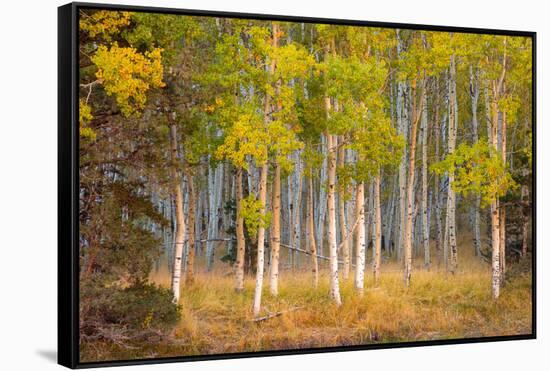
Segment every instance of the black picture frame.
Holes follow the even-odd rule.
[[[536,206],[537,193],[536,188],[536,81],[536,32],[478,28],[472,28],[338,19],[197,10],[74,2],[58,7],[58,320],[58,363],[69,368],[82,368],[178,362],[301,354],[440,345],[519,340],[536,339],[537,323],[537,291]],[[79,227],[78,219],[79,211],[79,156],[78,91],[79,77],[78,54],[78,28],[79,12],[80,8],[142,12],[265,20],[271,20],[408,29],[421,30],[519,36],[531,38],[533,50],[532,55],[532,116],[532,150],[533,154],[532,169],[533,178],[532,191],[532,278],[532,330],[531,334],[458,339],[417,341],[392,343],[252,352],[145,359],[103,361],[81,363],[79,359]]]

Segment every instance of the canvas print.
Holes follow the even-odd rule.
[[[533,71],[533,38],[511,33],[493,34],[261,19],[78,7],[78,63],[79,281],[78,314],[80,362],[110,361],[336,347],[522,335],[533,334]]]

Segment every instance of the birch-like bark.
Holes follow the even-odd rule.
[[[340,233],[342,244],[342,252],[344,265],[343,266],[342,275],[344,280],[347,280],[349,278],[350,266],[350,250],[348,241],[345,239],[347,232],[346,218],[345,207],[345,190],[341,184],[338,188],[339,210]],[[345,165],[345,151],[343,145],[338,146],[338,166],[342,169]],[[343,136],[339,140],[343,142]]]
[[[505,230],[506,220],[506,209],[503,204],[500,204],[499,217],[499,226],[500,230],[499,243],[499,251],[500,265],[499,265],[501,272],[501,286],[503,286],[505,282],[506,264],[506,257],[505,246],[506,234]]]
[[[472,67],[470,67],[470,92],[471,102],[472,124],[472,140],[475,145],[479,140],[477,112],[480,90],[479,92],[478,70],[474,71]],[[473,239],[475,255],[477,256],[481,256],[480,248],[481,248],[480,216],[481,196],[476,194],[473,209]]]
[[[299,150],[296,154],[296,159],[295,164],[296,168],[295,175],[295,180],[296,182],[293,188],[295,192],[293,212],[293,237],[294,247],[301,248],[301,215],[302,207],[301,209],[302,199],[302,189],[303,181],[302,177],[301,158]],[[299,251],[295,250],[294,260],[293,262],[296,267],[298,267],[299,261]]]
[[[494,200],[491,204],[491,220],[492,254],[492,295],[494,299],[498,299],[500,292],[501,271],[500,268],[500,229],[499,224],[500,220],[498,206],[498,201]]]
[[[328,192],[327,196],[328,220],[328,237],[329,247],[330,269],[330,291],[331,297],[337,305],[341,305],[342,303],[340,295],[338,269],[337,241],[336,238],[336,213],[335,206],[336,160],[336,145],[334,137],[327,132],[326,132],[328,148]]]
[[[174,303],[178,303],[180,298],[180,286],[183,248],[185,237],[185,225],[183,207],[183,196],[181,186],[181,180],[177,168],[178,148],[177,139],[177,129],[175,123],[171,123],[170,127],[171,165],[171,176],[172,180],[173,196],[175,200],[176,216],[176,231],[174,252],[174,256],[171,285],[172,289]],[[172,116],[169,117],[174,120]]]
[[[406,185],[407,181],[406,173],[407,167],[407,156],[406,149],[404,147],[399,168],[399,218],[398,222],[399,232],[399,238],[397,242],[397,255],[398,261],[402,261],[405,242],[406,205],[407,201]],[[397,110],[398,114],[399,133],[407,140],[407,126],[403,111],[405,111],[404,106],[404,84],[400,82],[398,88]]]
[[[380,193],[380,170],[378,170],[378,173],[374,180],[374,208],[375,230],[374,253],[373,263],[374,269],[374,280],[376,286],[379,282],[380,273],[381,261],[381,216]]]
[[[374,206],[374,202],[373,201],[374,197],[373,190],[373,183],[371,182],[368,186],[368,191],[367,200],[364,207],[365,209],[364,214],[365,212],[365,264],[367,264],[369,260],[368,256],[368,252],[369,246],[374,246],[373,238],[373,232],[374,216],[372,211]],[[366,188],[364,192],[367,192]]]
[[[270,291],[272,295],[277,296],[278,294],[279,261],[280,245],[280,222],[281,200],[281,171],[279,163],[275,164],[275,172],[273,182],[272,220],[271,251],[271,255],[270,262],[271,260],[270,273]]]
[[[456,194],[453,188],[454,177],[455,177],[454,171],[449,171],[449,181],[447,207],[448,223],[449,253],[450,251],[449,271],[454,274],[456,272],[458,263],[457,256],[456,227]],[[449,94],[449,126],[448,149],[448,154],[452,154],[455,150],[456,145],[457,125],[457,120],[458,114],[457,110],[456,81],[456,72],[455,57],[453,54],[451,57],[450,69]]]
[[[242,175],[243,169],[239,167],[236,172],[236,208],[237,212],[236,219],[237,219],[236,226],[237,247],[235,269],[235,287],[236,291],[240,291],[244,290],[244,270],[245,250],[244,219],[242,213],[243,187],[243,182]]]
[[[263,285],[264,267],[264,253],[265,231],[265,226],[262,220],[258,229],[257,261],[256,274],[256,282],[254,298],[253,313],[255,317],[259,314],[261,307],[261,301]],[[261,205],[260,212],[261,218],[265,217],[266,209],[266,197],[268,165],[266,161],[261,168],[259,192],[259,200]]]
[[[319,273],[318,274],[319,266],[318,268],[317,250],[315,238],[314,210],[313,203],[314,194],[313,183],[313,179],[310,177],[308,180],[309,187],[308,188],[308,216],[307,214],[308,222],[309,244],[309,248],[311,255],[311,268],[313,280],[313,286],[315,289],[318,287]]]
[[[267,186],[268,162],[266,158],[261,167],[259,188],[260,216],[262,219],[258,228],[257,237],[258,237],[257,252],[256,283],[255,288],[253,310],[253,315],[256,316],[259,314],[261,307],[261,301],[263,286],[264,264],[265,224],[267,194]],[[267,128],[270,119],[269,112],[271,105],[271,97],[266,90],[264,101],[264,124]],[[278,44],[279,30],[277,22],[272,22],[272,44],[275,48]],[[275,69],[275,60],[272,59],[269,66],[269,70],[270,74],[273,74]],[[267,158],[267,153],[265,153],[266,157]]]
[[[194,183],[194,179],[193,175],[189,174],[187,176],[188,193],[189,195],[188,218],[188,231],[186,263],[186,278],[185,276],[186,283],[190,284],[194,282],[195,251],[195,239],[196,197]]]
[[[407,218],[405,226],[405,235],[404,256],[405,262],[404,277],[405,285],[408,287],[410,283],[412,271],[412,232],[414,212],[414,200],[413,193],[414,189],[415,167],[416,141],[418,122],[420,118],[419,110],[422,110],[422,106],[424,102],[425,89],[423,85],[419,102],[420,107],[416,108],[416,86],[413,85],[412,90],[413,104],[411,117],[412,121],[410,137],[409,166],[409,173],[407,181]]]
[[[355,287],[361,297],[364,291],[364,281],[365,259],[365,206],[364,208],[365,200],[364,189],[365,187],[363,182],[357,184],[356,189],[357,194],[356,197],[356,218],[359,218],[356,233],[356,260],[355,283]]]
[[[431,259],[429,241],[429,228],[430,230],[428,214],[428,175],[427,152],[428,130],[428,113],[426,97],[424,97],[421,122],[422,152],[422,166],[421,170],[422,186],[421,208],[422,234],[422,242],[424,253],[424,268],[429,269],[431,265]]]
[[[294,218],[294,195],[295,191],[294,190],[294,186],[292,176],[288,176],[287,181],[287,199],[288,221],[287,219],[288,227],[287,226],[288,234],[288,243],[290,247],[295,247],[294,242],[294,237],[295,237],[293,224]],[[293,251],[289,250],[288,253],[288,265],[292,270],[294,267],[294,256]]]
[[[399,170],[399,217],[398,222],[399,234],[399,238],[397,242],[397,258],[400,263],[403,259],[403,255],[406,236],[405,230],[406,218],[406,207],[407,201],[406,197],[407,193],[406,190],[407,180],[406,176],[407,166],[407,157],[406,146],[402,152]],[[403,136],[405,141],[408,141],[407,118],[407,111],[405,102],[406,90],[406,83],[399,81],[397,89],[397,104],[396,111],[398,126],[398,132]],[[403,42],[400,36],[400,30],[396,30],[398,40],[397,51],[398,57],[401,53],[403,48]]]
[[[495,198],[491,203],[491,228],[492,250],[492,297],[497,300],[500,294],[501,278],[501,271],[500,264],[501,260],[500,255],[500,227],[499,204],[498,199]],[[491,102],[491,137],[492,145],[495,150],[498,150],[498,102],[497,89],[493,89],[495,93]]]
[[[437,252],[441,257],[442,241],[442,236],[441,205],[442,195],[440,181],[441,177],[436,174],[434,176],[435,218],[436,226],[436,230],[435,247]],[[435,126],[435,161],[438,162],[440,161],[440,128],[441,130],[439,119],[439,104],[436,104],[435,111],[435,116],[434,120]]]
[[[499,216],[500,218],[499,225],[500,229],[499,248],[500,249],[499,256],[500,260],[501,280],[501,285],[505,284],[506,262],[506,209],[504,204],[500,204]],[[506,112],[502,112],[501,131],[501,149],[502,161],[506,166],[506,147],[507,125],[507,121]]]
[[[327,182],[328,164],[328,156],[326,138],[324,135],[321,135],[323,161],[320,174],[320,182],[318,203],[317,228],[317,237],[318,249],[321,256],[325,256],[323,247],[324,245],[324,231],[326,219],[326,215],[327,203],[325,202],[326,198],[326,190],[325,186]]]
[[[209,193],[209,210],[208,233],[208,237],[206,253],[207,266],[207,270],[211,271],[214,263],[215,247],[216,246],[215,241],[218,237],[219,227],[219,213],[221,212],[222,204],[222,192],[220,191],[223,180],[223,175],[224,169],[223,164],[218,164],[215,169],[210,168],[209,171],[208,181]]]
[[[389,208],[387,214],[388,219],[387,228],[385,232],[385,248],[388,253],[392,256],[393,252],[392,239],[392,235],[394,219],[395,209],[395,205],[397,186],[397,179],[395,178],[393,182],[393,188],[390,201]]]

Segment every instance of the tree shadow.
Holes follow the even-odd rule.
[[[51,362],[56,363],[57,363],[57,351],[55,350],[37,350],[36,353],[45,359]]]

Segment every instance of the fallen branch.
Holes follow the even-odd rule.
[[[291,250],[297,251],[311,256],[312,254],[311,252],[300,248],[292,247],[292,246],[281,243],[280,245]],[[328,261],[330,260],[330,258],[316,254],[317,258]],[[343,261],[339,260],[338,263],[338,264],[342,265],[344,264]],[[350,265],[353,267],[356,265],[352,264]]]
[[[259,317],[252,320],[252,322],[258,322],[263,321],[276,317],[280,316],[283,314],[295,311],[304,308],[302,307],[296,307],[286,310],[274,313],[271,313],[265,316]]]

